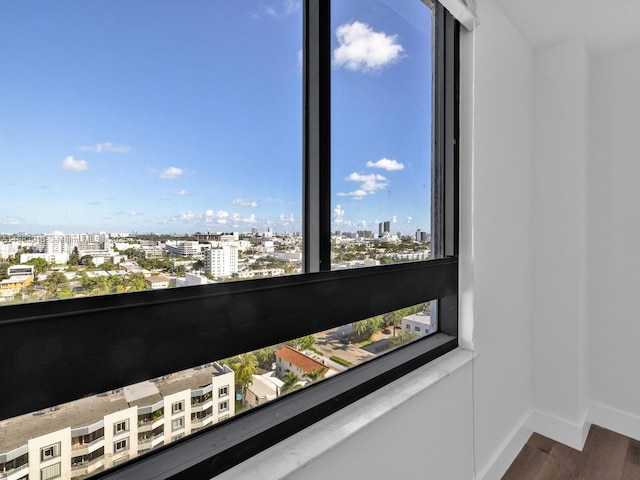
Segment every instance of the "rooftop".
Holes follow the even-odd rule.
[[[214,363],[207,366],[199,367],[174,373],[153,381],[146,381],[109,392],[88,397],[48,409],[0,421],[0,454],[7,453],[28,443],[30,439],[69,427],[73,429],[91,425],[103,419],[106,415],[135,406],[140,407],[149,406],[159,401],[165,396],[187,389],[196,389],[212,383],[212,377],[227,373],[218,369]]]
[[[329,367],[309,357],[286,345],[283,345],[280,349],[276,351],[275,355],[290,363],[291,364],[296,366],[306,373],[310,373],[314,370],[329,370]]]

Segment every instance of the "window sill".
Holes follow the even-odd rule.
[[[474,353],[458,348],[423,366],[341,410],[215,477],[216,480],[255,480],[255,478],[273,480],[285,478],[339,445],[367,426],[428,388],[471,361]]]

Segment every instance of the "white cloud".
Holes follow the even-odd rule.
[[[129,216],[139,216],[143,215],[143,213],[135,211],[131,211],[129,214]]]
[[[205,214],[206,217],[213,217],[214,213],[213,210],[210,209],[206,211]]]
[[[160,178],[172,179],[176,179],[180,178],[183,174],[184,173],[183,169],[176,167],[171,166],[165,170],[159,173]]]
[[[218,211],[217,211],[215,216],[218,224],[226,224],[229,216],[229,213],[225,211],[221,210],[220,210]]]
[[[292,213],[289,217],[288,221],[291,223],[295,222],[295,218],[293,214]]]
[[[339,204],[334,208],[333,213],[333,222],[337,224],[342,224],[344,220],[344,217],[345,211]]]
[[[89,151],[97,153],[109,152],[120,153],[127,153],[131,151],[131,147],[127,145],[120,145],[114,144],[110,142],[105,142],[107,143],[102,143],[91,146],[84,146],[78,147],[79,150],[84,151]]]
[[[344,179],[348,181],[361,182],[360,189],[370,194],[378,190],[385,189],[388,185],[388,180],[383,176],[379,174],[369,174],[365,175],[356,173],[354,172]]]
[[[412,222],[413,218],[414,217],[408,216],[406,218],[406,222],[404,223],[410,224]]]
[[[82,171],[86,171],[88,167],[86,160],[76,160],[71,156],[67,156],[63,161],[61,165],[61,169],[78,172]]]
[[[344,180],[348,181],[359,182],[360,184],[359,188],[353,191],[347,193],[341,192],[337,193],[338,196],[342,196],[351,197],[356,200],[361,200],[366,196],[375,194],[375,191],[383,189],[388,186],[388,182],[387,178],[379,174],[362,174],[354,172],[347,176]]]
[[[234,199],[232,203],[238,205],[245,207],[257,207],[258,205],[256,201],[251,201],[243,199]]]
[[[383,32],[375,32],[368,24],[357,21],[339,26],[336,30],[336,35],[339,45],[333,52],[333,65],[339,68],[343,67],[350,71],[371,72],[377,72],[399,59],[404,49],[397,41],[397,35],[388,35]]]
[[[281,18],[295,13],[299,11],[301,7],[301,4],[299,0],[284,0],[277,6],[271,6],[265,8],[265,13],[270,16],[274,18]]]
[[[352,197],[356,200],[360,200],[369,194],[366,191],[362,190],[354,190],[356,191],[346,193],[342,192],[338,192],[337,195],[340,196]]]
[[[182,189],[174,193],[175,195],[182,196],[186,196],[190,194],[191,193],[184,189]]]
[[[367,167],[374,168],[378,168],[383,169],[387,171],[396,171],[404,169],[404,164],[400,163],[393,159],[383,158],[375,162],[368,161],[366,164]]]

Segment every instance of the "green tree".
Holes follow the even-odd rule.
[[[292,372],[285,372],[282,376],[282,380],[284,384],[281,389],[281,394],[284,394],[292,390],[296,389],[298,384],[299,380],[296,374]]]
[[[40,258],[34,258],[25,263],[35,266],[34,267],[36,276],[43,272],[47,270],[49,266],[48,262],[44,259]]]
[[[322,368],[318,369],[314,369],[310,372],[305,373],[304,376],[308,378],[311,382],[314,382],[319,380],[323,378],[326,371],[326,368]]]
[[[276,360],[275,352],[276,350],[275,348],[270,346],[258,350],[254,352],[258,362],[259,367],[265,370],[271,370],[273,364]]]
[[[69,256],[68,265],[77,266],[80,262],[79,254],[78,252],[78,248],[76,247],[75,246],[72,252]]]
[[[418,338],[418,334],[411,332],[401,332],[400,334],[394,337],[389,338],[387,348],[395,348],[406,343],[408,343]]]
[[[82,257],[81,257],[79,261],[79,264],[86,266],[89,268],[95,268],[95,265],[93,261],[93,257],[90,255],[86,255]]]
[[[127,291],[137,291],[146,290],[147,286],[146,277],[141,273],[136,272],[129,275],[127,279]]]
[[[236,356],[232,359],[229,366],[235,371],[235,383],[241,386],[242,391],[243,403],[245,400],[247,387],[253,383],[253,379],[252,375],[256,373],[258,362],[255,355],[252,353],[247,353]]]
[[[316,338],[312,335],[308,335],[306,336],[297,338],[285,343],[288,345],[298,350],[304,350],[308,349],[315,344]]]
[[[51,272],[47,277],[42,283],[47,289],[47,296],[52,297],[57,296],[57,293],[60,286],[67,283],[67,279],[63,273],[59,272]]]
[[[356,322],[352,323],[352,327],[355,333],[357,338],[360,340],[365,339],[368,331],[368,327],[367,322],[366,320],[361,320]]]

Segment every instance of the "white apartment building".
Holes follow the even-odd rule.
[[[167,241],[165,245],[166,250],[172,255],[184,257],[195,256],[199,255],[201,252],[200,243],[197,241]]]
[[[67,263],[69,259],[69,253],[28,253],[20,255],[20,262],[25,263],[33,259],[38,258],[42,258],[50,264],[54,264],[63,265]]]
[[[0,259],[6,259],[14,255],[18,252],[19,244],[18,242],[0,242]]]
[[[222,245],[222,246],[211,249],[205,252],[205,272],[216,277],[226,277],[238,272],[238,248],[230,245]]]
[[[434,332],[437,330],[437,322],[432,322],[430,313],[420,312],[402,318],[402,331],[404,332],[417,334],[422,337]]]
[[[0,480],[52,479],[74,479],[109,468],[158,446],[167,444],[193,432],[235,415],[234,388],[234,372],[228,367],[215,363],[180,372],[152,381],[143,382],[117,390],[72,402],[48,410],[0,421]]]

